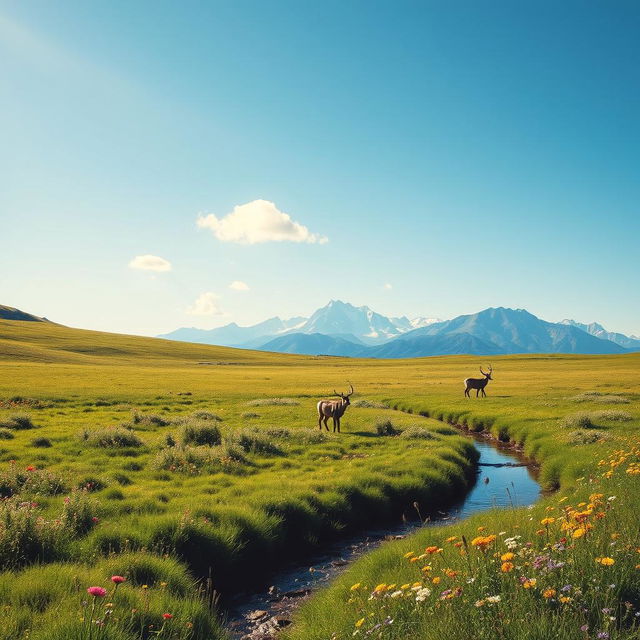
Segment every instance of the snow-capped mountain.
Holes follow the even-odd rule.
[[[405,316],[387,317],[364,306],[358,307],[339,300],[331,300],[328,304],[317,310],[309,317],[296,317],[284,320],[274,317],[252,326],[242,327],[234,323],[212,330],[183,328],[159,337],[183,341],[304,354],[327,354],[360,357],[379,357],[390,358],[469,353],[480,354],[548,353],[622,353],[626,351],[640,351],[640,339],[607,331],[596,322],[588,325],[569,320],[553,324],[540,319],[523,309],[494,308],[444,321],[426,317],[410,319]]]
[[[339,300],[331,300],[328,304],[314,312],[309,318],[297,317],[285,320],[275,317],[253,326],[243,327],[233,323],[211,330],[204,330],[193,328],[182,328],[159,337],[177,340],[249,348],[258,348],[263,344],[274,338],[294,333],[331,335],[359,344],[375,345],[383,343],[404,333],[437,321],[423,317],[410,319],[405,316],[390,318],[375,312],[366,306],[357,307]]]
[[[627,336],[620,333],[607,331],[603,326],[595,322],[588,324],[580,323],[570,319],[564,319],[560,324],[576,327],[598,338],[608,340],[617,344],[627,349],[640,349],[640,338],[636,336]]]

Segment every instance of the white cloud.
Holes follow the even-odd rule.
[[[391,290],[393,288],[391,284],[389,283],[385,283],[383,286],[384,289],[387,290]]]
[[[248,291],[250,288],[245,282],[236,280],[230,283],[229,286],[230,289],[238,291]]]
[[[285,241],[301,243],[316,243],[323,244],[327,242],[328,238],[315,233],[311,233],[308,228],[292,220],[289,215],[278,210],[274,203],[264,200],[255,200],[248,203],[234,207],[233,211],[222,218],[217,218],[214,214],[200,215],[197,220],[198,227],[210,229],[219,241],[226,242],[232,242],[242,244],[253,244],[269,242],[281,242]]]
[[[147,254],[145,255],[137,256],[130,261],[128,267],[135,269],[159,272],[164,272],[171,271],[172,267],[171,263],[165,259],[157,256]]]
[[[217,305],[218,296],[211,292],[205,292],[200,295],[193,304],[186,309],[186,314],[197,316],[224,315]]]

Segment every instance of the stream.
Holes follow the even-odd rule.
[[[233,640],[265,640],[274,636],[280,628],[288,625],[293,611],[314,591],[326,584],[348,568],[351,563],[385,541],[402,538],[422,527],[447,524],[475,513],[497,507],[505,508],[532,505],[540,496],[541,489],[532,470],[516,451],[499,443],[476,436],[469,436],[474,438],[475,446],[479,453],[476,482],[462,500],[444,512],[439,512],[423,524],[419,520],[390,523],[383,527],[365,530],[356,535],[328,544],[316,555],[285,567],[272,577],[269,589],[258,593],[238,594],[229,604],[227,615],[227,628]]]

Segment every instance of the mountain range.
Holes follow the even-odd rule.
[[[185,328],[158,337],[176,340],[298,354],[383,358],[401,358],[461,354],[489,355],[527,353],[561,353],[606,354],[640,351],[640,339],[606,330],[596,322],[588,325],[569,320],[556,323],[544,321],[523,309],[493,308],[443,321],[428,318],[386,317],[364,306],[359,307],[337,300],[333,300],[307,318],[297,317],[285,320],[276,317],[249,327],[241,327],[234,323],[212,330]]]
[[[357,307],[338,300],[332,300],[325,306],[317,310],[309,317],[296,317],[284,320],[274,317],[252,326],[242,327],[233,322],[220,328],[208,330],[193,328],[183,328],[157,337],[192,342],[246,348],[259,348],[269,340],[288,334],[321,334],[327,336],[339,337],[356,344],[373,345],[381,344],[410,331],[437,322],[437,320],[423,317],[412,319],[403,316],[390,318],[375,312],[365,306]]]

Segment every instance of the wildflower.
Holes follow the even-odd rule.
[[[479,608],[483,606],[486,604],[486,600],[482,599],[483,600],[478,600],[475,602],[475,606]]]
[[[580,627],[580,631],[585,632],[587,632],[589,628],[588,624],[585,624]]]
[[[553,517],[546,517],[541,520],[541,524],[545,526],[547,526],[554,523],[555,522],[555,518]]]
[[[483,551],[485,551],[490,544],[496,540],[496,535],[490,535],[488,536],[479,536],[475,538],[471,541],[471,545],[477,547]]]
[[[436,546],[430,546],[425,549],[425,552],[428,554],[440,553],[444,550],[443,549]]]
[[[365,618],[364,617],[355,622],[355,626],[356,628],[360,628],[364,623],[365,622]]]
[[[501,555],[501,559],[504,563],[505,562],[512,560],[515,556],[515,554],[511,552],[508,552]]]
[[[596,563],[597,563],[603,566],[609,566],[613,565],[616,561],[612,558],[608,557],[603,557],[601,558],[597,558],[595,559]]]
[[[573,531],[572,538],[577,539],[583,537],[585,534],[585,529],[583,528],[578,528]]]
[[[117,575],[113,575],[111,578],[111,580],[114,584],[118,584],[122,583],[126,581],[126,578],[122,576]]]
[[[531,589],[535,587],[537,583],[537,579],[535,578],[532,578],[528,579],[524,579],[522,583],[522,586],[526,589]]]
[[[571,602],[573,599],[573,598],[566,596],[562,596],[560,597],[559,598],[559,602],[563,603],[564,604]]]
[[[607,640],[610,636],[608,632],[604,631],[601,631],[597,633],[596,638],[600,640]]]
[[[503,562],[501,566],[501,570],[503,573],[507,573],[513,570],[515,566],[512,562]]]
[[[548,588],[543,592],[543,596],[546,600],[547,599],[553,598],[556,594],[556,590],[552,588]]]
[[[31,472],[36,470],[35,466],[31,465],[29,465],[24,469],[27,471]]]
[[[430,587],[421,587],[423,588],[417,590],[416,593],[416,602],[424,602],[431,594],[431,589],[428,588]]]
[[[455,541],[457,540],[457,536],[451,536],[446,539],[446,542],[450,543]]]
[[[437,576],[432,579],[432,583],[435,585],[439,584],[441,582],[441,578]]]
[[[416,554],[412,551],[408,551],[410,552],[405,553],[403,557],[406,558],[410,558]]]
[[[381,583],[374,588],[374,593],[379,593],[385,590],[387,585],[385,583]]]
[[[399,597],[403,595],[403,591],[400,589],[399,589],[390,594],[391,599],[392,598],[395,598]]]
[[[163,619],[168,620],[173,618],[173,615],[169,613],[165,613],[163,614],[162,615]]]
[[[500,602],[501,602],[501,596],[499,595],[496,595],[492,596],[488,596],[486,599],[487,602],[492,604],[496,604]]]
[[[350,591],[355,591],[359,589],[361,585],[361,583],[359,582],[351,586]]]
[[[95,597],[102,597],[106,596],[106,589],[103,588],[98,586],[92,586],[87,589],[87,592],[91,595]]]

